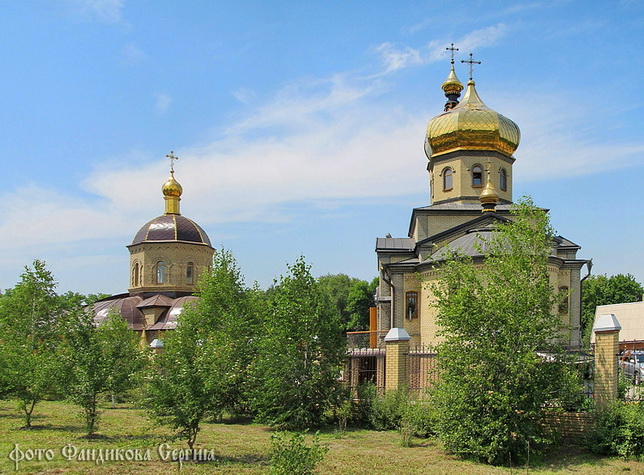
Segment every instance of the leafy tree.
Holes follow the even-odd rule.
[[[242,413],[250,411],[250,395],[252,387],[252,367],[257,354],[256,335],[259,316],[263,303],[263,293],[255,286],[249,289],[245,286],[243,277],[235,259],[231,252],[223,249],[213,255],[213,265],[210,271],[202,276],[199,283],[199,299],[194,308],[187,311],[196,313],[203,327],[211,337],[217,348],[218,364],[226,369],[225,385],[222,389],[223,393],[222,403],[226,409],[232,412]]]
[[[359,279],[350,277],[345,274],[328,274],[318,278],[319,290],[323,296],[327,299],[330,306],[337,314],[341,322],[342,327],[347,330],[364,330],[368,329],[369,323],[369,307],[374,306],[374,294],[377,283],[377,278],[370,283]]]
[[[93,320],[93,316],[83,308],[78,308],[69,312],[66,317],[66,323],[64,360],[66,364],[66,386],[69,399],[81,407],[84,421],[89,437],[95,433],[100,415],[98,409],[99,396],[103,393],[113,393],[130,387],[134,381],[133,377],[143,364],[143,356],[138,348],[136,336],[128,327],[126,322],[116,313],[110,315],[97,327]]]
[[[94,294],[88,294],[86,295],[71,291],[68,291],[63,294],[59,295],[61,306],[65,309],[73,309],[90,305],[97,301],[101,299],[109,296],[109,294],[100,293]]]
[[[346,326],[347,330],[369,330],[369,308],[375,306],[375,301],[374,294],[379,282],[377,276],[370,283],[361,280],[354,283],[350,290],[346,308],[349,315],[348,323]]]
[[[19,283],[5,294],[0,300],[0,364],[3,375],[1,381],[4,387],[2,392],[18,400],[20,409],[23,413],[25,426],[31,427],[32,414],[37,403],[55,391],[58,382],[59,364],[56,352],[59,341],[59,317],[61,310],[59,299],[55,291],[57,285],[52,274],[47,270],[44,262],[35,259],[31,267],[26,266]]]
[[[583,339],[585,346],[589,345],[595,314],[596,306],[603,305],[641,301],[644,293],[644,289],[641,283],[637,282],[631,274],[619,274],[609,277],[605,275],[590,276],[582,283],[582,312],[581,316],[582,324]]]
[[[327,303],[320,293],[319,285],[311,275],[310,266],[305,263],[304,258],[299,258],[289,269],[288,275],[280,277],[269,297],[268,312],[263,323],[259,345],[259,357],[256,364],[256,376],[258,383],[255,400],[259,420],[275,426],[300,429],[320,424],[324,413],[331,405],[338,390],[338,375],[345,356],[345,339],[342,333],[338,315]]]
[[[576,388],[575,380],[564,361],[557,337],[562,322],[552,311],[557,297],[549,283],[547,268],[553,233],[545,213],[532,205],[528,198],[516,205],[514,221],[499,225],[487,240],[488,246],[484,263],[476,265],[471,258],[457,257],[444,264],[440,283],[433,288],[437,299],[438,320],[445,341],[438,348],[441,376],[436,395],[439,434],[448,449],[460,455],[495,464],[522,463],[532,454],[539,454],[552,439],[542,426],[543,408],[557,404]],[[536,352],[548,355],[547,361]]]
[[[109,315],[96,330],[102,356],[108,364],[105,381],[104,392],[110,396],[113,404],[118,396],[135,387],[140,383],[142,372],[147,362],[145,355],[140,348],[138,335],[129,328],[127,322],[116,312]]]
[[[154,368],[148,388],[147,405],[153,417],[177,430],[192,448],[204,419],[219,416],[224,409],[238,409],[247,405],[249,377],[249,369],[254,358],[253,344],[254,318],[253,310],[257,292],[246,288],[233,256],[225,250],[214,254],[212,270],[201,277],[199,284],[200,301],[195,306],[184,309],[179,320],[177,328],[165,338],[163,352],[155,357]]]

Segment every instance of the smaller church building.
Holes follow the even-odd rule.
[[[177,157],[170,152],[171,167],[170,176],[161,188],[165,204],[165,213],[151,220],[141,227],[128,247],[130,254],[130,286],[127,293],[114,295],[98,301],[94,305],[95,322],[98,324],[111,313],[118,313],[127,321],[130,328],[141,333],[142,343],[149,344],[161,338],[164,332],[176,328],[178,316],[182,311],[186,303],[198,299],[193,295],[197,288],[198,278],[211,264],[214,251],[207,233],[196,223],[180,214],[180,203],[183,189],[174,176],[174,161]]]

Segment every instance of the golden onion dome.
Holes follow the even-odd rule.
[[[474,81],[470,79],[465,96],[459,104],[440,115],[430,120],[427,128],[426,143],[426,150],[429,156],[435,156],[458,150],[490,150],[498,152],[510,157],[518,147],[520,140],[520,131],[517,125],[511,120],[491,109],[482,102],[476,90]]]
[[[443,83],[441,87],[446,94],[454,93],[456,94],[460,94],[464,87],[463,85],[457,77],[455,73],[454,66],[452,65],[449,75]]]
[[[182,186],[175,180],[173,171],[171,173],[171,177],[163,184],[162,189],[163,195],[167,197],[180,197],[183,191]]]

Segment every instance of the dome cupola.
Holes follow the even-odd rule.
[[[138,230],[131,244],[127,246],[130,252],[131,282],[129,290],[132,295],[140,293],[157,293],[162,292],[166,295],[177,295],[194,292],[197,288],[198,276],[207,270],[211,263],[214,250],[207,234],[197,223],[181,215],[179,205],[183,191],[182,187],[174,177],[174,161],[178,159],[172,151],[166,157],[171,160],[170,175],[161,188],[165,203],[165,213],[149,221]]]
[[[426,149],[429,157],[433,157],[457,150],[488,150],[495,151],[510,157],[518,147],[520,140],[520,130],[514,122],[485,105],[477,93],[474,80],[469,80],[465,96],[461,102],[453,108],[430,120],[427,128],[426,141]]]
[[[454,67],[454,52],[459,50],[459,48],[455,48],[453,42],[451,46],[445,49],[451,52],[451,67],[449,75],[443,83],[441,87],[443,90],[447,99],[444,110],[447,111],[452,109],[458,104],[458,100],[464,87],[456,75]]]

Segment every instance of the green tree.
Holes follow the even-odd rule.
[[[524,199],[515,208],[513,221],[500,225],[486,238],[485,262],[476,265],[471,258],[457,257],[444,264],[440,283],[433,289],[437,298],[437,320],[441,327],[444,340],[438,347],[441,376],[436,395],[439,434],[448,449],[460,455],[495,464],[522,463],[532,454],[539,454],[552,439],[542,426],[543,408],[557,404],[576,388],[575,379],[567,365],[557,338],[562,325],[560,319],[552,312],[556,298],[548,279],[547,264],[552,244],[553,233],[545,213],[532,205],[530,199]]]
[[[113,405],[118,397],[140,384],[143,371],[147,362],[146,355],[141,351],[138,334],[130,329],[127,323],[117,312],[111,314],[96,328],[98,340],[103,359],[108,363],[105,379],[104,392],[110,396]]]
[[[345,274],[328,274],[317,278],[320,293],[327,299],[330,306],[337,314],[343,328],[348,331],[367,330],[369,325],[369,307],[374,306],[374,294],[377,283],[377,278],[370,283],[359,279],[350,277]]]
[[[378,278],[376,277],[370,283],[361,280],[357,282],[351,287],[347,301],[348,323],[346,326],[347,330],[352,330],[356,331],[369,329],[369,316],[370,308],[375,306],[375,292],[378,285]]]
[[[280,277],[269,297],[268,311],[263,324],[259,342],[259,355],[256,365],[256,376],[258,383],[255,399],[259,421],[280,427],[301,429],[320,424],[324,413],[332,404],[338,390],[338,377],[345,355],[345,338],[342,332],[338,315],[321,295],[319,285],[311,275],[310,266],[305,263],[304,258],[299,258],[289,269],[288,275]]]
[[[86,429],[89,437],[95,434],[100,416],[98,409],[99,395],[106,393],[112,394],[132,386],[135,374],[142,368],[143,356],[138,348],[136,336],[128,327],[126,322],[116,313],[110,315],[97,327],[94,322],[92,314],[82,307],[71,310],[66,316],[64,356],[67,394],[70,400],[81,407]]]
[[[582,308],[581,319],[584,345],[589,346],[595,314],[596,306],[603,305],[641,301],[644,293],[644,289],[641,283],[637,282],[631,274],[619,274],[609,277],[605,275],[590,276],[582,283]]]
[[[100,293],[94,294],[88,294],[86,295],[71,291],[69,291],[59,295],[61,306],[65,309],[73,309],[90,305],[97,301],[101,299],[109,296],[109,294]]]
[[[47,396],[54,393],[58,383],[59,363],[57,352],[59,341],[59,316],[61,312],[60,302],[55,291],[57,284],[52,274],[48,271],[44,262],[35,259],[32,266],[26,266],[19,283],[0,299],[0,363],[5,394],[18,400],[20,409],[23,414],[25,427],[31,427],[32,414],[37,403]]]
[[[249,372],[254,359],[254,314],[257,292],[246,288],[233,256],[228,251],[221,251],[214,254],[212,270],[201,277],[199,284],[200,301],[194,306],[185,308],[180,317],[177,328],[164,339],[164,351],[154,358],[153,370],[148,387],[146,403],[153,417],[177,430],[192,448],[204,419],[218,417],[224,409],[242,410],[247,406],[250,380]]]
[[[222,403],[226,410],[236,413],[246,413],[250,411],[250,396],[252,388],[252,369],[257,353],[256,336],[259,317],[263,304],[263,294],[256,285],[251,288],[246,287],[242,274],[234,257],[230,251],[223,249],[214,253],[212,269],[203,275],[199,282],[198,291],[199,299],[193,309],[187,311],[193,312],[216,345],[218,365],[226,369],[225,385],[222,389]]]

